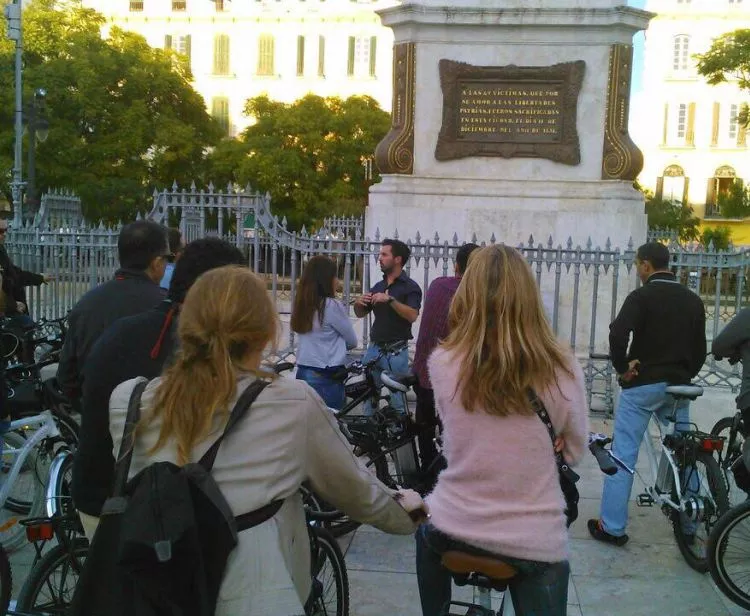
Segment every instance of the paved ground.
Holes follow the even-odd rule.
[[[581,494],[580,515],[571,532],[571,554],[572,576],[569,593],[568,616],[665,616],[694,614],[704,616],[728,616],[748,613],[729,602],[716,590],[709,576],[696,573],[685,564],[674,541],[671,527],[658,508],[637,508],[634,503],[631,510],[630,541],[624,548],[606,546],[589,539],[585,524],[587,519],[598,515],[602,476],[592,456],[587,456],[579,471],[582,477],[579,488]],[[351,590],[351,616],[420,616],[414,561],[414,541],[412,537],[389,536],[366,526],[341,541],[345,550]],[[733,395],[723,391],[711,391],[693,408],[693,419],[704,429],[709,429],[716,419],[729,413],[733,407]],[[12,556],[15,595],[27,573],[33,553],[27,549]],[[594,421],[593,428],[611,434],[611,425]],[[470,590],[460,588],[455,598],[466,599],[471,597]],[[642,491],[643,485],[636,479],[634,494]],[[642,459],[638,467],[646,468]]]

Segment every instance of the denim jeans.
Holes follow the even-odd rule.
[[[509,582],[508,587],[517,616],[565,616],[567,610],[568,582],[570,574],[570,567],[567,561],[549,563],[525,560],[497,555],[467,545],[446,535],[429,524],[424,524],[416,531],[416,564],[422,612],[423,616],[441,616],[446,613],[447,604],[451,601],[452,581],[451,573],[441,564],[441,555],[448,550],[457,550],[500,559],[516,569],[519,574]]]
[[[387,371],[402,374],[408,372],[409,366],[408,346],[405,345],[403,349],[396,354],[392,355],[385,355],[381,357],[373,369],[373,376],[378,393],[383,387],[381,377],[382,371]],[[392,407],[396,410],[404,414],[406,407],[406,399],[404,394],[400,392],[390,392],[390,402]],[[376,358],[381,351],[377,343],[370,343],[364,356],[361,362],[366,363]],[[364,411],[365,415],[372,415],[375,409],[370,399],[364,402]]]
[[[307,382],[321,397],[328,407],[339,411],[343,408],[345,400],[345,390],[344,383],[339,380],[335,380],[326,374],[329,369],[318,369],[311,367],[298,365],[296,374],[296,378]]]
[[[641,443],[652,415],[656,415],[657,419],[664,425],[668,424],[667,417],[676,417],[675,431],[690,429],[689,423],[689,401],[679,400],[675,409],[673,398],[664,392],[668,383],[662,382],[622,390],[616,412],[612,449],[613,453],[631,468],[635,468]],[[620,471],[613,475],[605,477],[600,512],[601,524],[605,531],[616,536],[622,536],[625,532],[628,519],[628,508],[633,482],[633,476],[626,472]]]

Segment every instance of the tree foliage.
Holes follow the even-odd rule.
[[[649,228],[676,232],[681,242],[698,240],[700,234],[699,229],[700,219],[694,215],[692,207],[688,204],[657,198],[650,191],[645,191],[646,197],[646,211]]]
[[[139,35],[113,27],[106,37],[101,35],[104,18],[93,10],[83,8],[77,3],[59,3],[54,0],[34,0],[23,12],[24,46],[24,101],[30,101],[35,88],[47,89],[46,115],[50,127],[48,141],[37,144],[37,191],[40,195],[47,187],[69,188],[82,198],[84,212],[90,219],[110,221],[132,219],[136,212],[150,209],[150,195],[155,187],[189,182],[201,173],[206,148],[220,140],[221,128],[207,113],[203,99],[190,85],[191,77],[186,62],[172,52],[153,48]],[[0,190],[10,197],[10,170],[13,164],[14,122],[13,42],[0,35]],[[5,32],[6,24],[0,16],[0,32]],[[28,146],[24,143],[24,159]]]
[[[255,123],[248,127],[237,140],[223,140],[209,156],[206,179],[222,184],[235,183],[243,186],[249,184],[254,188],[271,194],[274,214],[286,216],[292,227],[318,224],[327,215],[358,215],[363,213],[370,182],[366,181],[364,164],[390,127],[390,115],[380,108],[375,100],[366,96],[354,96],[344,100],[337,97],[324,98],[314,95],[308,95],[292,104],[273,101],[266,96],[253,97],[246,103],[245,113],[255,119]]]
[[[716,38],[706,53],[697,55],[697,68],[700,75],[704,76],[709,84],[716,85],[734,80],[741,89],[750,90],[750,29],[739,29]],[[750,121],[747,105],[743,105],[738,120],[746,126]]]
[[[720,226],[715,228],[706,228],[703,232],[701,238],[701,242],[706,249],[712,248],[717,251],[724,250],[728,250],[731,242],[731,229],[726,226]]]
[[[718,204],[721,215],[725,218],[743,218],[750,217],[750,194],[741,181],[735,181],[727,193],[723,193],[718,196]]]

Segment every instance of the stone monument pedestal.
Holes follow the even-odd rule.
[[[397,230],[403,240],[420,232],[423,238],[451,239],[455,233],[461,241],[494,238],[512,245],[533,239],[563,244],[570,238],[582,246],[590,237],[594,244],[625,247],[631,238],[637,244],[646,240],[646,221],[643,196],[631,186],[642,166],[642,156],[627,134],[633,34],[647,26],[651,14],[619,5],[623,0],[466,0],[446,6],[440,0],[422,0],[379,10],[384,24],[393,28],[395,37],[393,127],[376,152],[376,161],[383,175],[381,182],[371,187],[366,217],[366,235],[390,236]]]

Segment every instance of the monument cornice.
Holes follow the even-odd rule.
[[[626,28],[635,32],[645,29],[655,14],[644,10],[624,6],[620,7],[595,9],[587,8],[499,8],[480,6],[453,5],[437,6],[418,3],[404,3],[398,5],[375,10],[381,17],[384,26],[392,27],[404,24],[477,26],[538,28],[553,27],[557,29],[572,28],[579,31],[583,29]]]

